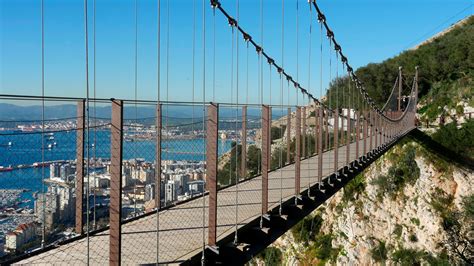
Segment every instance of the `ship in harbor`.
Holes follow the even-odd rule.
[[[2,166],[0,166],[0,172],[9,172],[13,170],[14,169],[10,166],[6,167]]]

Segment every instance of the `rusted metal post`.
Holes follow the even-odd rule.
[[[162,105],[158,103],[157,108],[156,131],[157,131],[156,144],[156,154],[155,177],[155,205],[158,211],[160,210],[161,206],[161,172],[162,174],[161,166],[162,162],[161,155],[162,130]]]
[[[301,135],[302,141],[301,140],[302,146],[302,156],[300,157],[306,158],[306,107],[302,107],[301,110],[301,115],[300,115],[302,119]],[[298,132],[298,128],[297,126],[297,130]]]
[[[329,140],[329,116],[331,112],[329,110],[325,110],[325,142],[325,150],[329,150],[330,141]]]
[[[352,109],[348,108],[347,119],[347,130],[346,149],[346,165],[349,165],[350,159],[350,155],[351,137],[352,129],[351,110]]]
[[[121,228],[122,212],[121,214],[122,204],[121,194],[122,188],[122,168],[123,138],[123,101],[119,100],[112,100],[112,107],[111,130],[111,158],[110,173],[111,177],[110,184],[110,230],[109,253],[109,265],[121,265]]]
[[[245,179],[247,176],[247,106],[243,106],[242,109],[242,122],[241,149],[241,177]]]
[[[319,121],[318,134],[318,140],[317,138],[318,144],[318,182],[321,186],[322,180],[322,176],[323,150],[323,128],[324,114],[324,110],[322,106],[321,105],[318,109],[318,113],[319,117],[318,116]]]
[[[208,226],[208,245],[212,247],[216,246],[217,222],[217,163],[218,141],[218,104],[214,103],[210,103],[207,108],[207,116],[208,116],[206,128],[206,182],[209,195],[209,203]]]
[[[344,109],[342,109],[341,119],[340,134],[340,144],[342,147],[345,143],[345,133],[344,135],[345,129],[344,122],[345,118],[344,113]]]
[[[84,199],[84,143],[85,115],[85,100],[82,100],[77,103],[77,120],[76,155],[76,186],[75,191],[76,195],[75,212],[75,231],[78,235],[83,233]]]
[[[364,112],[363,130],[363,156],[366,156],[367,152],[367,144],[368,126],[367,115],[367,111]]]
[[[269,137],[270,112],[270,108],[266,105],[262,105],[262,163],[262,203],[261,201],[262,207],[261,214],[264,215],[268,212],[268,177],[270,152],[269,141],[270,135]]]
[[[334,115],[333,131],[334,145],[334,173],[337,173],[338,167],[338,161],[339,141],[339,111],[336,107]]]
[[[374,144],[375,149],[378,149],[378,138],[379,126],[378,128],[379,117],[378,113],[374,112],[374,126],[375,130],[374,130],[375,146]]]
[[[358,111],[355,113],[356,117],[356,159],[360,158],[359,151],[360,133],[360,112]]]
[[[372,152],[373,150],[373,146],[374,130],[374,123],[373,114],[374,114],[372,110],[370,110],[369,113],[370,129],[370,137],[369,141],[370,141],[369,147],[369,151]]]
[[[319,136],[318,136],[320,129],[319,112],[320,112],[318,107],[315,106],[315,125],[314,129],[315,129],[314,135],[315,145],[315,153],[318,154],[319,154],[319,140],[318,142]]]
[[[288,108],[287,121],[287,126],[286,133],[287,131],[287,136],[286,141],[287,139],[286,159],[286,163],[289,164],[291,163],[290,153],[291,149],[290,150],[291,146],[291,108]]]
[[[298,195],[300,192],[300,184],[301,158],[301,114],[302,108],[297,106],[296,110],[295,137],[296,148],[295,153],[295,195]]]
[[[402,78],[402,68],[403,67],[399,66],[399,71],[398,86],[399,84],[398,93],[398,113],[402,112],[401,111],[401,101],[402,85],[403,85]]]

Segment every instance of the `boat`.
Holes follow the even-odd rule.
[[[6,167],[0,166],[0,172],[9,172],[13,170],[13,168],[11,167]]]
[[[10,147],[14,144],[10,141],[10,143],[9,141],[7,145]]]
[[[47,147],[49,150],[52,149],[53,145],[52,144],[48,144]]]

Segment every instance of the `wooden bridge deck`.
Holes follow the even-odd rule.
[[[189,258],[202,250],[203,239],[207,239],[207,196],[205,196],[205,207],[204,231],[203,227],[203,206],[202,197],[159,212],[159,221],[157,219],[157,214],[150,215],[126,224],[122,225],[122,249],[121,260],[124,265],[151,264],[156,264],[158,253],[160,263],[176,263]],[[261,175],[241,183],[237,186],[232,186],[218,191],[218,223],[217,232],[218,240],[235,232],[236,215],[240,227],[261,215]],[[17,263],[22,264],[52,265],[61,264],[75,265],[79,264],[106,265],[109,260],[109,231],[107,231],[63,245],[35,256],[30,257]],[[270,209],[278,205],[282,196],[284,201],[294,196],[295,174],[295,165],[291,164],[283,168],[269,173],[269,190],[268,197]],[[301,191],[317,183],[318,155],[301,161]],[[334,150],[330,150],[323,153],[323,179],[333,173],[334,155]],[[338,164],[339,168],[345,167],[346,161],[346,146],[339,147]],[[356,145],[353,141],[350,150],[350,162],[356,159],[355,149]],[[157,246],[157,228],[159,222],[159,250]],[[359,153],[362,154],[363,148],[363,140],[360,140]],[[236,214],[236,191],[237,192],[238,210]],[[367,150],[370,145],[367,141]]]

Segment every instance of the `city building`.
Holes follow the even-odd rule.
[[[155,184],[147,184],[145,187],[145,201],[149,201],[155,199]]]
[[[36,236],[36,225],[33,223],[29,223],[27,224],[21,224],[13,231],[6,234],[5,242],[5,246],[4,248],[6,252],[14,252]]]

